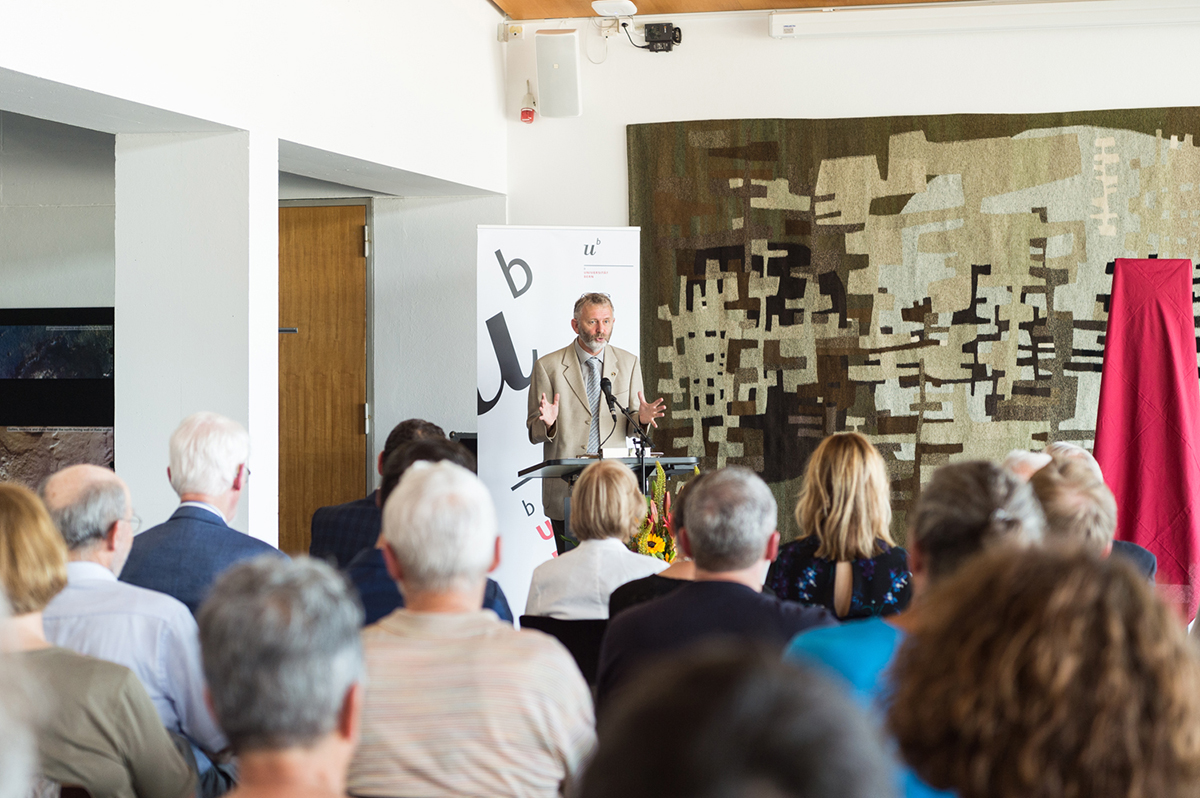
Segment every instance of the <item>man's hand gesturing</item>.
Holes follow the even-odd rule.
[[[665,400],[660,398],[651,403],[646,402],[642,392],[638,391],[639,404],[639,421],[644,428],[648,425],[658,428],[655,419],[665,416]]]
[[[549,428],[555,426],[559,412],[559,394],[555,393],[553,403],[548,402],[545,393],[542,392],[539,403],[539,419]]]

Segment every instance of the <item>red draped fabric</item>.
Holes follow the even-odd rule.
[[[1191,261],[1182,259],[1120,259],[1116,260],[1105,348],[1094,452],[1118,504],[1118,539],[1138,543],[1158,556],[1158,584],[1163,597],[1177,606],[1188,621],[1197,614],[1198,559],[1200,555],[1200,379],[1197,372],[1197,343],[1193,313]]]

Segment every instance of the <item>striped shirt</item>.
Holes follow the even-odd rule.
[[[349,793],[364,796],[553,796],[562,793],[595,742],[594,713],[590,692],[571,655],[555,639],[534,631],[517,631],[488,610],[471,613],[414,613],[402,608],[362,631],[367,677],[360,741],[349,771]]]

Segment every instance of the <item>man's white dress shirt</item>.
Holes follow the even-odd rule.
[[[608,619],[609,615],[609,598],[613,590],[630,581],[659,573],[669,566],[665,561],[630,551],[623,542],[614,538],[597,540],[584,540],[575,548],[538,566],[534,571],[526,607],[525,614],[551,617],[563,620]]]
[[[108,568],[93,562],[69,562],[67,566],[68,586],[49,603],[43,613],[43,627],[49,643],[130,668],[140,679],[167,729],[181,734],[206,751],[214,754],[228,744],[204,702],[205,683],[201,665],[197,625],[186,605],[169,595],[120,582]]]
[[[180,507],[194,507],[208,511],[220,519],[220,522],[225,525],[228,525],[224,515],[218,508],[206,502],[192,500],[181,502]]]

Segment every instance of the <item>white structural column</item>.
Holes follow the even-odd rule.
[[[247,426],[251,436],[251,480],[234,526],[274,545],[278,537],[277,286],[277,140],[240,131],[225,133],[117,134],[116,143],[115,459],[118,473],[129,483],[136,508],[147,526],[166,520],[178,502],[166,477],[169,436],[182,418],[201,409],[220,412]]]
[[[249,203],[248,366],[248,415],[252,444],[252,472],[250,502],[240,513],[240,519],[249,519],[249,533],[278,546],[278,484],[279,466],[278,297],[279,275],[278,221],[279,217],[278,182],[278,138],[252,131],[249,135]]]

